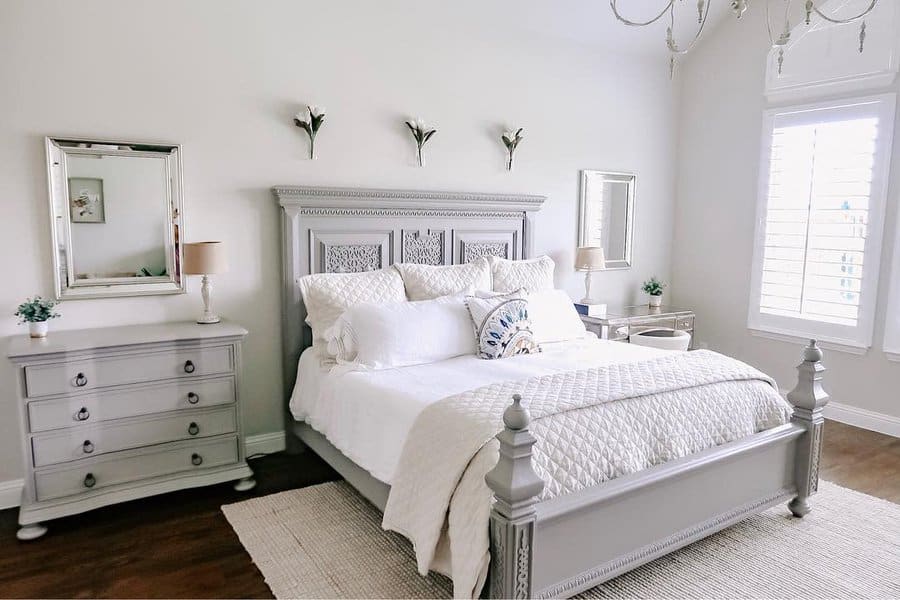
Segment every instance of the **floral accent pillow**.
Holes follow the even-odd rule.
[[[466,296],[466,304],[474,325],[478,346],[478,356],[483,359],[499,359],[521,354],[532,354],[542,351],[535,340],[528,312],[528,302],[522,290],[509,294],[499,295],[488,298],[481,298],[474,296]]]

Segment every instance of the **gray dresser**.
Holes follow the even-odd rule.
[[[17,367],[18,400],[25,469],[18,538],[31,540],[46,533],[44,521],[114,503],[185,488],[237,480],[236,489],[244,490],[253,488],[252,472],[245,461],[239,394],[241,343],[247,331],[236,324],[224,323],[213,325],[178,323],[51,332],[47,339],[31,339],[24,335],[9,338],[8,356]]]
[[[628,342],[631,335],[651,329],[662,328],[685,331],[692,334],[691,343],[693,347],[693,339],[695,315],[693,311],[666,306],[658,307],[650,307],[646,304],[621,308],[609,308],[605,317],[591,317],[582,315],[581,318],[588,330],[594,332],[602,339]]]

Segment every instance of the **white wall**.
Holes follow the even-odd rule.
[[[707,39],[680,69],[682,91],[679,123],[677,205],[673,253],[674,302],[696,309],[698,341],[754,365],[775,376],[782,388],[792,388],[796,380],[792,366],[799,361],[800,345],[751,336],[746,326],[750,291],[750,281],[759,168],[765,70],[768,46],[762,6],[749,10],[741,21],[728,20]],[[900,418],[900,364],[889,362],[881,350],[891,261],[900,192],[900,123],[898,119],[883,251],[874,346],[865,357],[834,351],[826,352],[827,388],[835,402]]]
[[[51,294],[51,266],[43,143],[46,134],[166,141],[184,144],[186,241],[220,239],[227,243],[231,272],[216,279],[216,309],[249,328],[243,395],[249,434],[278,430],[281,426],[279,229],[277,209],[269,188],[278,183],[545,194],[550,197],[537,221],[535,247],[558,260],[558,283],[578,299],[583,294],[582,278],[573,271],[579,168],[638,172],[634,269],[598,274],[596,287],[609,302],[634,301],[640,281],[652,274],[669,276],[673,188],[673,96],[664,59],[630,56],[571,38],[568,23],[584,23],[583,2],[554,2],[551,19],[534,21],[552,7],[541,0],[422,2],[415,0],[355,2],[164,0],[154,2],[21,0],[0,2],[0,46],[3,92],[0,96],[0,185],[7,218],[0,219],[0,252],[5,282],[0,288],[0,308],[9,313],[30,293]],[[199,310],[198,282],[191,279],[187,296],[65,302],[52,328],[76,328],[193,318]],[[19,438],[10,365],[0,360],[0,481],[20,476]],[[328,119],[317,141],[318,161],[306,161],[306,138],[290,119],[303,102],[325,106]],[[413,148],[402,119],[416,114],[436,124],[438,131],[426,150],[427,167],[415,169]],[[501,129],[512,125],[526,127],[513,174],[505,173]],[[10,315],[0,320],[0,334],[23,334]]]

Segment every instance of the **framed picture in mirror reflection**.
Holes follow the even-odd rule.
[[[71,223],[105,223],[105,209],[103,191],[103,180],[99,178],[72,177],[68,179],[69,187]]]

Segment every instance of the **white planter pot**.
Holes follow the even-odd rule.
[[[660,307],[662,303],[662,295],[650,295],[649,298],[649,307]]]
[[[29,322],[29,333],[31,338],[44,338],[47,336],[49,323],[48,321],[43,321],[39,322]]]

